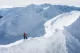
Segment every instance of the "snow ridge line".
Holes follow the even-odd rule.
[[[24,41],[23,39],[20,40],[10,44],[4,45],[0,45],[0,47],[10,47],[14,45],[17,45]]]

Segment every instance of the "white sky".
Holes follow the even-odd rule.
[[[4,7],[17,6],[21,6],[33,3],[37,4],[44,3],[59,4],[63,4],[68,5],[66,4],[71,5],[73,5],[80,6],[80,0],[0,0],[0,7]]]

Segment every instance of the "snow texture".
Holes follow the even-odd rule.
[[[19,8],[14,8],[14,10],[13,11],[9,11],[12,9],[8,9],[4,16],[4,17],[0,19],[0,53],[7,53],[5,52],[10,53],[80,53],[80,30],[79,32],[80,28],[79,26],[80,22],[79,24],[80,16],[80,8],[67,6],[54,5],[54,6],[49,4],[35,5],[33,4],[26,7],[22,8],[21,7]],[[26,32],[28,34],[28,38],[27,40],[23,40],[22,37],[24,32]],[[8,14],[6,14],[7,12],[8,12]],[[73,30],[74,29],[76,30]]]

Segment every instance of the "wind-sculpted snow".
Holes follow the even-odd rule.
[[[6,53],[4,52],[11,53],[80,53],[79,48],[80,50],[80,41],[74,36],[69,32],[67,31],[65,27],[66,27],[77,21],[78,17],[79,19],[80,12],[76,11],[73,11],[69,13],[62,14],[48,21],[44,24],[45,34],[44,35],[40,37],[30,38],[30,37],[26,40],[20,40],[15,42],[11,44],[5,45],[0,45],[0,53]],[[76,16],[73,15],[77,14],[76,15]],[[68,20],[68,22],[65,21]]]
[[[53,17],[58,15],[62,13],[69,12],[75,10],[79,10],[80,12],[80,7],[67,6],[63,5],[56,5],[46,4],[36,5],[32,4],[26,7],[22,7],[8,8],[4,8],[0,9],[0,15],[5,16],[14,11],[18,9],[27,8],[29,9],[27,10],[33,10],[37,12],[35,13],[40,13],[41,14],[45,17],[47,18],[45,19],[51,19]],[[52,11],[53,11],[53,12],[52,13]]]
[[[79,11],[80,9],[79,7],[71,7],[67,6],[53,5],[47,4],[37,5],[31,4],[33,5],[30,5],[26,7],[17,7],[19,8],[15,7],[17,8],[5,9],[4,13],[2,10],[3,13],[0,14],[4,15],[4,17],[0,19],[0,44],[7,44],[13,42],[17,40],[19,40],[23,38],[22,36],[24,32],[28,33],[28,37],[36,37],[37,36],[38,37],[44,35],[42,34],[46,34],[45,33],[43,25],[46,21],[60,14],[72,11],[73,10]]]
[[[79,16],[80,16],[80,12],[79,11],[72,11],[72,12],[69,12],[59,15],[57,17],[55,17],[49,20],[45,23],[45,19],[44,19],[45,17],[38,13],[37,13],[35,11],[31,10],[31,7],[30,7],[30,11],[27,11],[28,9],[25,9],[23,8],[23,9],[18,9],[18,12],[16,11],[12,13],[11,13],[11,15],[9,15],[1,19],[0,21],[1,24],[0,25],[1,26],[0,30],[2,30],[2,31],[0,31],[3,34],[4,33],[4,36],[2,36],[0,35],[2,37],[4,38],[6,37],[8,41],[9,40],[10,41],[11,40],[12,43],[12,39],[9,38],[12,38],[19,41],[16,42],[13,41],[15,43],[7,44],[7,45],[0,45],[0,53],[6,53],[7,52],[7,53],[80,53],[79,49],[80,49],[80,42],[79,39],[75,37],[74,35],[71,34],[68,30],[66,30],[67,28],[66,27],[69,27],[71,25],[76,22],[77,23],[77,19],[79,19],[80,17]],[[18,38],[22,38],[22,34],[24,31],[30,34],[28,35],[28,39],[27,40],[20,40]],[[24,13],[21,13],[21,12],[23,12],[23,9],[24,9]],[[71,31],[73,30],[70,27]],[[46,9],[49,8],[48,6]],[[5,18],[8,17],[8,19]],[[26,12],[28,13],[26,14]],[[28,20],[26,21],[26,19]],[[15,37],[17,38],[15,39]],[[1,40],[3,40],[2,38]],[[6,43],[8,43],[7,41]],[[13,14],[13,17],[12,17]],[[44,24],[44,27],[43,24]],[[20,15],[22,15],[20,16]],[[26,17],[28,17],[26,18]],[[28,25],[26,26],[26,25]],[[5,28],[3,29],[3,28]],[[4,32],[4,31],[6,31]],[[29,6],[28,6],[29,7]],[[34,7],[33,7],[34,8]],[[22,10],[22,11],[21,10]],[[16,12],[16,13],[15,12]],[[41,13],[41,12],[40,12]],[[15,13],[15,14],[14,14]],[[20,13],[20,14],[19,13]],[[18,14],[18,15],[17,15]],[[16,15],[16,16],[15,16]],[[34,16],[33,16],[34,15]],[[33,16],[33,17],[32,16]],[[6,20],[5,20],[6,19]],[[39,19],[39,20],[38,20]],[[44,23],[45,23],[45,24]],[[4,27],[3,27],[4,26]],[[69,28],[68,29],[69,29]],[[17,33],[16,32],[17,32]],[[15,35],[15,36],[14,36]],[[20,35],[21,35],[21,36]],[[36,37],[37,36],[37,37]],[[5,39],[4,39],[5,40]]]
[[[8,15],[0,20],[0,24],[1,22],[0,27],[0,40],[2,37],[3,41],[0,42],[0,43],[4,43],[2,42],[5,41],[4,45],[6,42],[7,40],[8,42],[6,43],[15,42],[13,41],[18,40],[22,38],[24,32],[30,33],[30,31],[31,31],[36,27],[39,25],[43,25],[42,24],[40,24],[44,22],[43,18],[40,18],[43,16],[41,16],[36,13],[34,12],[36,11],[30,10],[25,9],[27,8],[24,8],[20,9],[15,10],[17,11],[12,12],[10,12],[12,13]],[[33,33],[33,35],[34,35],[34,34]],[[9,42],[9,40],[10,40],[10,41]]]
[[[56,33],[51,36],[52,37],[45,38],[43,35],[42,37],[30,38],[26,40],[23,40],[23,42],[17,45],[14,44],[13,46],[7,47],[7,44],[5,48],[5,44],[4,47],[0,47],[0,53],[6,53],[4,52],[11,53],[67,53],[67,52],[66,48],[67,50],[65,42],[65,37],[60,29],[59,31],[55,32]],[[49,35],[47,33],[44,35]],[[60,39],[60,37],[61,37],[61,38]],[[17,43],[17,42],[16,41],[16,43]],[[16,49],[15,50],[15,48],[16,48]]]
[[[22,38],[21,40],[14,42],[10,44],[4,45],[0,45],[1,48],[6,48],[14,46],[19,44],[23,42],[24,40]]]
[[[69,31],[74,37],[75,35],[76,39],[77,37],[80,42],[80,15],[78,19],[77,17],[77,20],[70,25],[66,27],[65,27],[67,31]]]
[[[70,35],[72,34],[64,29],[63,32],[63,33],[65,36],[67,49],[68,53],[80,53],[80,41],[76,38],[74,37],[76,36]]]
[[[45,29],[48,34],[48,35],[45,35],[45,37],[47,37],[52,36],[50,34],[54,33],[52,34],[54,34],[55,30],[57,33],[58,29],[63,30],[63,34],[64,34],[66,40],[67,52],[70,53],[80,53],[80,37],[79,39],[80,35],[79,32],[76,32],[80,30],[79,27],[79,23],[80,19],[79,15],[80,17],[80,12],[76,11],[74,11],[72,12],[63,14],[56,17],[52,19],[45,23],[45,25],[46,29]],[[76,29],[76,30],[75,31],[75,29]],[[60,38],[61,38],[61,37],[60,36]]]

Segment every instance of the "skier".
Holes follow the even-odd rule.
[[[23,34],[24,39],[27,39],[27,35],[24,31],[24,36]]]

